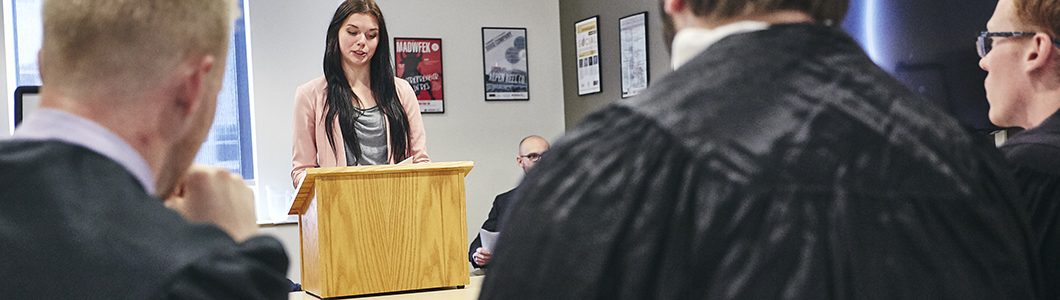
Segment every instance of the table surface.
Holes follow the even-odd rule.
[[[408,300],[422,299],[441,300],[462,300],[477,299],[479,294],[484,276],[471,276],[469,284],[462,289],[452,288],[448,288],[437,290],[432,290],[384,295],[380,296],[341,298],[346,299],[399,300],[397,299]],[[289,294],[289,300],[318,300],[319,298],[304,292],[293,292]]]

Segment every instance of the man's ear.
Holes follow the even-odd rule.
[[[1053,42],[1051,37],[1043,33],[1038,33],[1032,37],[1032,42],[1033,47],[1028,47],[1028,48],[1024,55],[1026,66],[1025,72],[1036,72],[1048,67],[1057,60],[1060,53]]]
[[[214,66],[214,59],[212,55],[206,55],[200,57],[189,59],[181,68],[182,70],[179,76],[175,96],[176,104],[180,113],[183,118],[187,118],[195,112],[202,104],[202,94],[210,72]]]
[[[664,2],[663,8],[665,13],[672,15],[678,13],[686,7],[686,4],[684,0],[663,0]]]

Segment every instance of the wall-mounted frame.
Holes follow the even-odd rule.
[[[599,27],[598,16],[594,16],[575,23],[576,39],[578,91],[578,96],[597,93],[601,92],[600,67]]]
[[[417,96],[421,113],[444,113],[442,59],[442,40],[438,38],[408,38],[394,37],[394,50],[395,72],[397,76],[403,78],[411,85]]]
[[[648,87],[649,79],[649,49],[647,45],[648,38],[647,33],[647,20],[648,12],[645,11],[624,17],[619,20],[620,34],[621,64],[621,97],[624,98],[635,96]]]
[[[39,92],[40,86],[18,86],[15,91],[14,96],[14,126],[17,128],[23,120],[37,110],[40,104],[40,99]]]
[[[482,32],[485,100],[489,101],[498,100],[529,100],[528,51],[527,32],[526,28],[483,27]]]

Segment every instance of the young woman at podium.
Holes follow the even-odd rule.
[[[383,14],[373,0],[347,0],[340,5],[328,27],[323,66],[324,75],[301,86],[296,90],[293,123],[293,138],[292,181],[297,188],[307,168],[386,164],[394,164],[409,160],[413,163],[422,163],[431,161],[425,150],[426,139],[418,103],[414,91],[408,82],[396,77],[391,61],[388,35]]]

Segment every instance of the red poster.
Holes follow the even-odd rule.
[[[398,76],[408,81],[417,95],[422,113],[444,113],[442,74],[442,54],[441,39],[431,38],[394,38],[394,49],[395,71]]]

